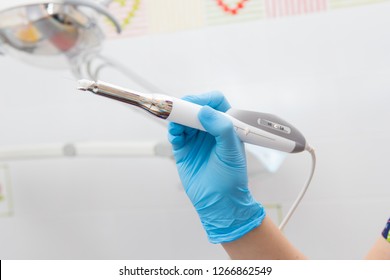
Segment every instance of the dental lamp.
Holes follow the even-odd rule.
[[[99,52],[104,36],[97,23],[96,19],[98,14],[106,16],[116,27],[117,32],[121,31],[120,25],[113,15],[111,15],[105,7],[97,2],[86,0],[12,0],[2,0],[0,3],[0,51],[4,53],[34,65],[55,68],[67,68],[71,67],[73,72],[76,73],[79,66],[82,65],[88,55]]]
[[[88,78],[97,80],[102,69],[108,67],[114,68],[147,90],[154,92],[161,92],[162,90],[124,65],[114,59],[105,57],[100,54],[101,47],[104,40],[104,35],[98,23],[98,14],[107,17],[115,27],[117,32],[121,33],[121,26],[115,17],[108,11],[107,6],[114,0],[105,0],[99,1],[85,0],[0,0],[0,53],[7,54],[30,64],[47,68],[66,68],[71,70],[76,78]]]

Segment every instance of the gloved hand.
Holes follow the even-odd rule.
[[[168,137],[173,147],[173,151],[181,181],[189,198],[197,211],[203,226],[207,233],[210,243],[230,242],[239,238],[261,224],[265,216],[265,212],[262,206],[254,200],[248,188],[247,170],[244,145],[237,136],[230,120],[215,110],[226,112],[230,107],[229,103],[221,93],[213,92],[195,96],[188,96],[182,99],[201,105],[206,105],[200,111],[198,116],[199,120],[207,132],[201,131],[174,123],[170,123]]]

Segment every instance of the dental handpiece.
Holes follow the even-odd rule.
[[[226,113],[221,113],[230,119],[239,138],[244,142],[277,150],[290,153],[297,153],[302,151],[311,149],[304,137],[295,127],[278,117],[271,114],[251,111],[233,109],[229,109]],[[205,131],[198,118],[198,114],[202,106],[177,98],[161,94],[147,94],[135,91],[100,81],[91,81],[83,79],[79,81],[79,90],[87,91],[139,107],[157,117],[173,122],[200,130]]]

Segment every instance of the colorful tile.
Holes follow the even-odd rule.
[[[234,23],[239,22],[251,20],[258,20],[264,18],[264,1],[262,0],[205,0],[205,14],[207,25],[224,24]]]
[[[204,26],[204,20],[203,1],[195,0],[150,0],[148,3],[148,15],[150,28],[150,32],[153,33],[170,32],[201,27]]]
[[[245,21],[277,18],[291,16],[296,16],[329,11],[333,9],[343,8],[385,2],[390,2],[390,0],[114,0],[108,8],[119,20],[124,31],[118,36],[115,31],[113,24],[106,19],[102,20],[104,31],[108,37],[121,37],[151,34],[172,32],[223,24],[239,23]]]
[[[299,15],[326,11],[328,8],[328,0],[264,0],[265,4],[266,17],[269,18],[282,17],[286,16]]]
[[[122,28],[122,33],[118,35],[114,26],[108,19],[104,18],[101,23],[102,23],[103,29],[107,37],[113,38],[118,37],[143,35],[149,33],[148,26],[147,16],[146,11],[146,0],[113,0],[109,7],[109,11],[118,19]]]
[[[355,6],[370,4],[378,3],[383,2],[387,2],[390,0],[328,0],[329,4],[329,6],[331,9],[344,8],[348,7]]]

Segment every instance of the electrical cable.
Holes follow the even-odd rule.
[[[311,169],[310,174],[304,186],[289,210],[285,217],[279,226],[279,230],[283,230],[286,225],[295,211],[299,204],[303,198],[310,184],[313,177],[316,166],[316,158],[315,151],[312,147],[308,145],[305,149],[310,153],[312,161],[312,165]]]

